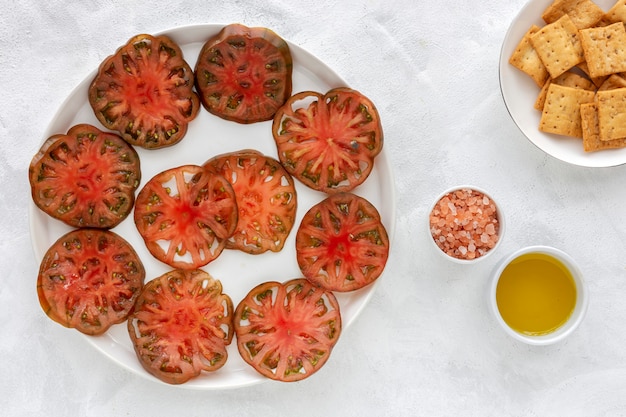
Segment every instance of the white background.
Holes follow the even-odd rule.
[[[498,65],[500,49],[508,27],[525,2],[521,0],[482,2],[464,0],[418,1],[400,0],[344,2],[320,1],[86,1],[4,1],[0,21],[0,144],[1,218],[0,354],[3,369],[0,381],[0,414],[8,416],[163,416],[332,415],[355,416],[603,416],[626,415],[626,228],[624,216],[626,166],[592,169],[569,165],[544,154],[521,134],[507,112],[499,90]],[[30,201],[26,167],[42,142],[44,131],[66,96],[115,49],[137,33],[154,33],[190,23],[234,23],[267,27],[317,56],[378,105],[384,128],[386,149],[395,163],[397,223],[389,264],[372,298],[356,321],[344,331],[327,365],[310,379],[290,384],[271,382],[225,391],[197,391],[157,384],[123,369],[88,344],[81,335],[47,319],[38,304],[35,287],[38,266],[33,255],[27,212]],[[487,310],[486,289],[490,272],[505,254],[530,244],[549,244],[568,252],[581,264],[590,293],[589,313],[579,329],[567,340],[551,347],[531,347],[515,341],[499,329]],[[457,265],[443,259],[429,246],[426,223],[428,207],[439,193],[452,185],[472,183],[490,192],[507,214],[507,233],[496,254],[475,265]]]

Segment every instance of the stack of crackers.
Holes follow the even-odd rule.
[[[607,13],[591,0],[555,0],[541,15],[546,23],[545,27],[531,26],[509,59],[509,63],[530,76],[541,90],[533,107],[542,113],[538,130],[543,132],[581,138],[585,152],[626,147],[626,0],[618,0]]]

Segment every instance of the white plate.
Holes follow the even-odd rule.
[[[271,122],[243,125],[223,120],[201,109],[197,118],[191,123],[184,139],[174,146],[158,150],[137,149],[141,160],[142,178],[140,188],[157,173],[169,168],[186,164],[201,164],[216,154],[248,148],[254,148],[277,159],[277,153],[271,132]],[[305,212],[326,196],[307,188],[296,181],[298,204],[296,223],[281,253],[251,255],[232,250],[225,250],[218,259],[203,268],[222,283],[225,291],[232,299],[235,306],[256,284],[271,280],[282,281],[302,276],[295,258],[295,232]],[[393,236],[395,221],[395,206],[394,183],[388,154],[384,149],[377,158],[371,176],[354,192],[366,198],[379,209],[391,241]],[[308,90],[324,92],[332,88],[348,84],[322,62],[304,50],[290,43],[293,60],[293,93]],[[246,386],[266,380],[241,359],[234,339],[228,350],[229,357],[225,366],[213,373],[206,373],[180,386],[195,389],[219,389]],[[52,134],[67,132],[71,126],[80,123],[89,123],[102,129],[87,100],[88,87],[95,74],[95,69],[68,97],[53,119],[43,137],[42,142]],[[106,334],[96,337],[85,336],[88,341],[105,355],[133,372],[159,382],[142,368],[135,355],[124,323],[112,327]],[[36,258],[40,262],[48,248],[63,234],[72,229],[43,213],[32,203],[30,207],[30,223],[32,240]],[[206,40],[221,29],[223,25],[196,25],[177,28],[164,32],[181,46],[186,60],[193,69],[201,47]],[[134,225],[131,215],[113,230],[132,244],[146,267],[146,282],[172,269],[152,258]],[[367,303],[375,287],[376,283],[365,288],[348,294],[337,294],[341,309],[344,329],[350,325]],[[325,366],[332,366],[332,359]]]
[[[576,165],[588,167],[606,167],[620,165],[626,163],[626,149],[611,149],[594,152],[585,152],[580,139],[544,133],[538,130],[539,122],[541,114],[533,106],[540,90],[530,77],[508,63],[509,58],[524,35],[533,23],[542,28],[546,24],[541,17],[544,11],[554,0],[530,0],[522,9],[512,23],[505,37],[501,51],[499,69],[501,91],[507,108],[512,118],[519,128],[529,140],[546,153],[563,161]],[[614,4],[614,0],[595,0],[596,4],[606,11]]]

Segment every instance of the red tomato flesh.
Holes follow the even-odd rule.
[[[295,221],[297,202],[295,185],[291,176],[278,161],[255,150],[244,150],[216,156],[208,161],[203,165],[210,171],[224,176],[232,185],[236,196],[238,211],[238,222],[236,230],[226,243],[227,248],[238,249],[251,254],[257,254],[269,251],[278,252],[282,249]]]
[[[91,125],[81,124],[71,127],[67,134],[55,134],[45,142],[32,160],[29,167],[29,178],[33,200],[39,209],[51,216],[73,227],[113,228],[128,216],[133,207],[136,190],[141,180],[140,162],[136,151],[116,134],[103,132]]]
[[[145,270],[138,256],[129,243],[111,231],[85,228],[69,232],[57,240],[45,254],[40,267],[37,283],[37,290],[41,307],[51,319],[66,327],[72,328],[89,335],[97,335],[106,332],[110,326],[125,321],[132,309],[142,287],[145,276]]]
[[[297,261],[304,276],[313,283],[329,290],[341,292],[353,291],[373,283],[382,273],[387,261],[389,252],[389,242],[386,230],[375,207],[362,197],[349,193],[339,193],[331,196],[312,207],[304,216],[296,234],[296,247]]]
[[[327,193],[348,192],[364,182],[373,169],[374,159],[382,150],[383,142],[383,133],[377,109],[369,99],[357,91],[347,88],[337,88],[331,90],[324,95],[310,91],[295,94],[279,109],[274,118],[272,129],[280,161],[291,174],[310,188]]]
[[[234,332],[232,323],[233,315],[233,305],[229,296],[223,293],[221,283],[202,270],[174,270],[148,282],[139,296],[135,310],[128,320],[128,331],[136,353],[143,367],[150,373],[166,383],[181,384],[197,376],[203,371],[214,371],[220,368],[226,363],[228,355],[226,347],[231,343]]]
[[[141,34],[132,38],[101,64],[98,73],[90,86],[88,99],[98,120],[109,129],[118,131],[130,144],[147,148],[160,148],[178,143],[186,134],[187,126],[196,116],[200,106],[198,97],[193,90],[194,82],[193,71],[184,58],[180,47],[172,40],[166,36],[155,36]]]
[[[150,252],[159,260],[175,268],[186,269],[194,269],[207,264],[217,258],[224,248],[227,240],[233,233],[237,224],[237,206],[233,187],[220,175],[212,174],[200,166],[187,165],[167,170],[157,175],[147,182],[137,196],[134,215],[135,223]]]
[[[202,103],[209,112],[222,118],[240,123],[253,123],[272,119],[277,110],[291,94],[292,84],[292,59],[288,44],[283,39],[267,28],[251,28],[238,24],[226,25],[216,36],[207,40],[200,53],[195,67],[196,85]]]
[[[294,279],[284,283],[274,282],[263,283],[252,289],[236,308],[234,320],[238,349],[243,359],[262,375],[275,380],[290,382],[304,379],[314,374],[326,363],[341,333],[341,316],[338,302],[332,293],[316,286],[304,279]]]

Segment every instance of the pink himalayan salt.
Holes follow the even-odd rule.
[[[445,195],[437,202],[430,214],[430,231],[435,242],[440,249],[450,256],[460,259],[476,259],[485,254],[496,245],[499,238],[499,223],[495,203],[482,193],[472,189],[459,189]]]

